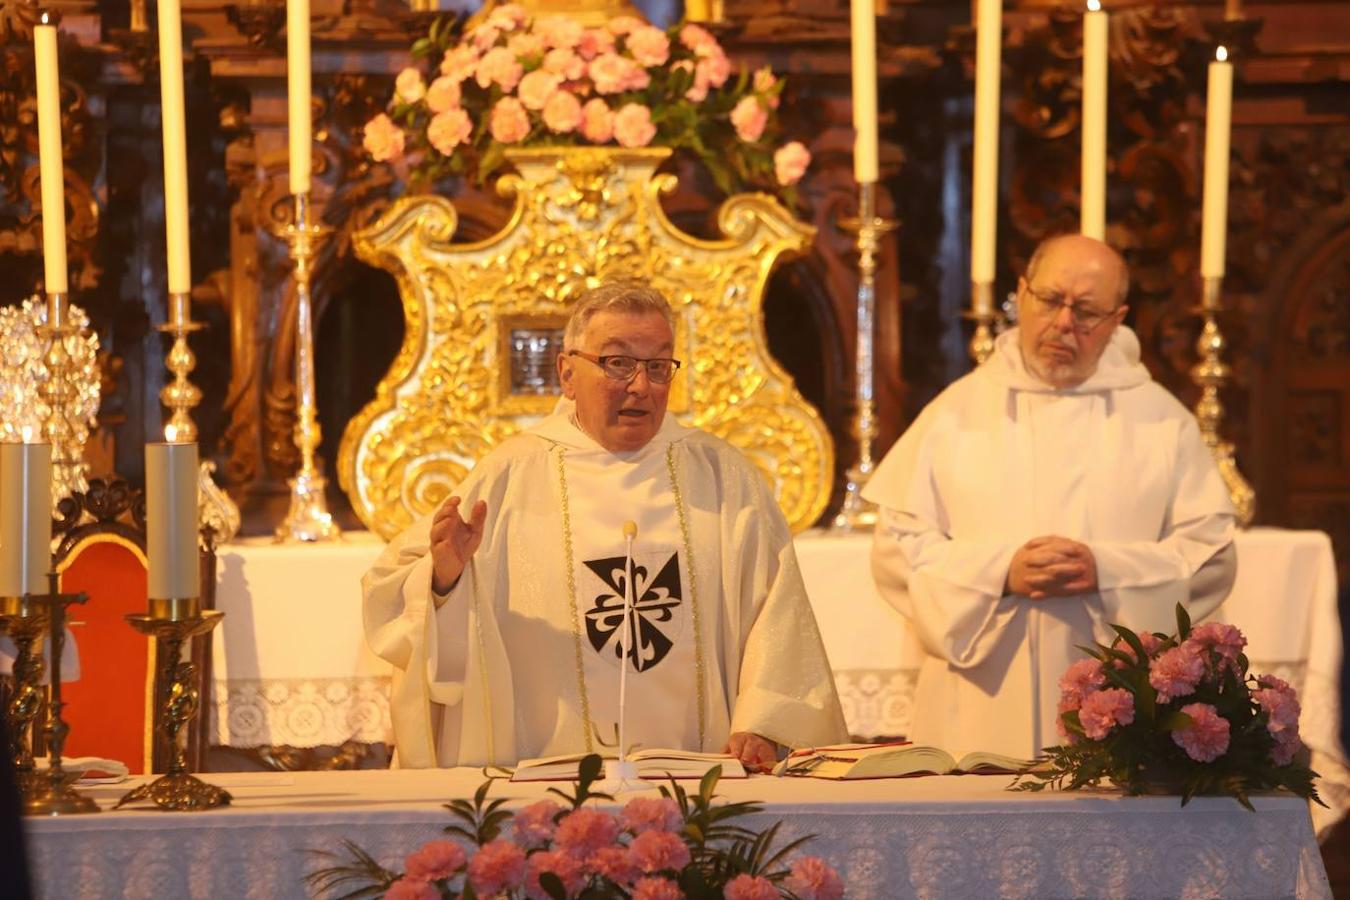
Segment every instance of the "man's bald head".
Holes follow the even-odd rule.
[[[1130,282],[1128,267],[1122,255],[1105,243],[1079,233],[1066,233],[1047,238],[1038,245],[1026,266],[1025,277],[1028,282],[1034,282],[1037,269],[1047,255],[1057,249],[1070,254],[1101,257],[1106,265],[1114,264],[1118,279],[1118,291],[1114,306],[1119,307],[1123,305],[1128,297]],[[1108,258],[1111,262],[1105,263]]]

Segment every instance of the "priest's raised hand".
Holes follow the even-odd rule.
[[[458,580],[468,562],[481,543],[486,519],[487,507],[485,501],[479,500],[473,506],[468,520],[463,519],[459,512],[461,497],[451,496],[433,516],[430,535],[430,549],[433,562],[432,590],[437,595],[446,595]]]

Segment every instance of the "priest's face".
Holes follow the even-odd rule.
[[[670,385],[652,382],[645,365],[639,364],[635,373],[627,380],[611,377],[600,364],[592,359],[566,353],[559,356],[559,373],[564,395],[575,401],[578,423],[587,434],[608,450],[618,452],[637,450],[646,445],[660,428],[667,408]],[[620,355],[645,360],[671,358],[673,351],[673,334],[664,317],[658,313],[635,313],[604,310],[590,318],[574,349],[593,357]]]
[[[1075,235],[1058,240],[1044,251],[1035,269],[1019,280],[1017,299],[1021,355],[1029,372],[1056,389],[1078,386],[1093,375],[1115,329],[1125,315],[1126,306],[1116,304],[1123,274],[1119,258],[1105,245],[1084,236]]]

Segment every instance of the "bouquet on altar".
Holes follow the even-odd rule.
[[[709,31],[692,23],[661,29],[629,16],[614,17],[602,27],[589,28],[562,14],[533,19],[519,4],[494,7],[487,17],[457,40],[451,19],[438,20],[410,49],[416,64],[399,73],[388,108],[364,125],[364,148],[373,160],[407,165],[414,176],[433,182],[447,175],[463,175],[481,182],[508,166],[504,153],[509,148],[567,146],[669,147],[693,153],[706,167],[726,194],[748,186],[777,192],[790,204],[795,202],[794,187],[811,159],[801,142],[780,143],[777,112],[784,83],[767,68],[735,73],[723,47]]]
[[[1230,795],[1251,810],[1250,793],[1282,788],[1321,804],[1298,728],[1300,705],[1294,688],[1276,676],[1249,674],[1245,637],[1236,626],[1212,622],[1193,627],[1183,606],[1177,604],[1177,634],[1137,633],[1115,624],[1113,644],[1080,648],[1091,657],[1072,664],[1060,679],[1059,730],[1065,743],[1045,749],[1041,764],[1019,778],[1018,790],[1039,790],[1049,786],[1072,790],[1109,780],[1134,795],[1160,790],[1181,795],[1183,805],[1196,795]]]
[[[812,838],[802,837],[775,848],[780,822],[758,833],[733,821],[762,809],[754,802],[713,803],[721,766],[709,770],[693,795],[673,781],[656,796],[639,796],[614,812],[586,805],[591,800],[614,800],[611,795],[590,791],[601,770],[601,757],[591,754],[582,761],[574,795],[550,788],[564,803],[544,799],[514,811],[503,809],[506,799],[487,800],[493,777],[480,786],[472,801],[458,799],[445,805],[456,821],[443,829],[452,839],[432,840],[405,857],[402,872],[388,869],[351,841],[344,841],[344,852],[316,851],[336,863],[305,876],[314,894],[335,893],[348,898],[382,896],[388,900],[438,900],[442,898],[482,898],[678,900],[683,897],[736,900],[840,900],[844,892],[840,876],[820,858],[801,856],[789,865],[786,857]]]

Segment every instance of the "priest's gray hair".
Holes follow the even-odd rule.
[[[590,320],[598,313],[608,311],[637,314],[653,313],[661,315],[674,333],[675,317],[670,304],[660,291],[644,283],[635,281],[623,281],[603,284],[589,290],[582,294],[572,311],[564,332],[564,350],[575,350]]]
[[[1045,254],[1059,241],[1080,235],[1076,233],[1067,233],[1046,238],[1036,248],[1027,264],[1024,276],[1028,283],[1032,281],[1035,273]],[[1117,263],[1119,280],[1115,308],[1122,306],[1128,297],[1130,286],[1129,268],[1123,256],[1113,248],[1103,242],[1099,242],[1108,250]]]

